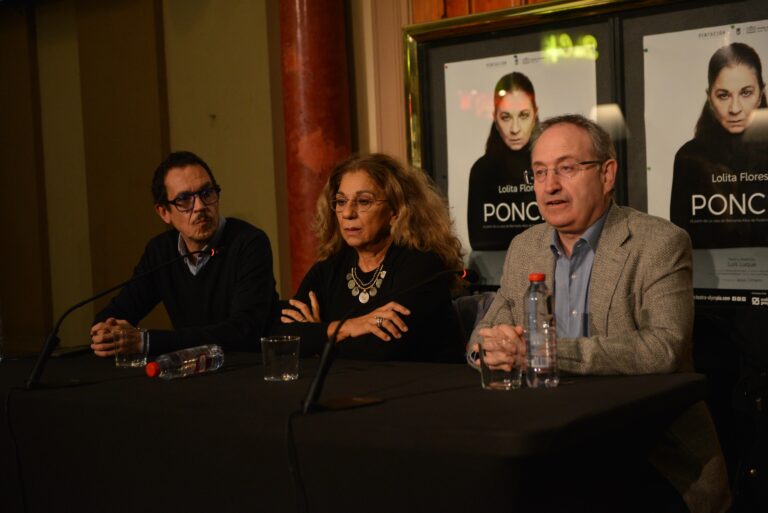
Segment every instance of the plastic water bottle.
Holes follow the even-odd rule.
[[[158,377],[168,380],[191,375],[214,371],[220,368],[224,362],[224,354],[219,345],[205,345],[172,352],[158,356],[156,360],[146,365],[145,370],[149,377]]]
[[[524,335],[526,343],[527,359],[526,381],[528,386],[534,388],[551,388],[559,385],[559,374],[557,364],[557,345],[554,312],[552,297],[545,283],[545,275],[541,273],[530,273],[529,278],[530,285],[525,298],[525,316]]]

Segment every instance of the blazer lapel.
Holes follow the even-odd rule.
[[[616,292],[629,252],[625,244],[630,236],[627,224],[626,215],[619,206],[612,204],[601,235],[595,255],[590,281],[589,292],[590,335],[608,333],[608,319],[611,302]]]

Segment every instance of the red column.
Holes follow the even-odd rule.
[[[285,121],[286,157],[292,281],[295,290],[316,258],[316,242],[311,229],[317,198],[333,166],[351,153],[350,99],[348,82],[344,0],[282,0],[280,7],[282,62],[283,109]]]

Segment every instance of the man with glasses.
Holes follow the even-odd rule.
[[[544,121],[532,141],[532,165],[529,175],[544,222],[513,238],[507,253],[500,288],[487,314],[475,329],[468,346],[470,364],[477,365],[476,354],[480,340],[485,339],[483,358],[491,366],[524,362],[525,345],[523,338],[524,300],[530,272],[545,273],[548,286],[554,291],[559,369],[576,374],[645,374],[693,371],[692,348],[693,305],[691,243],[688,234],[668,221],[613,203],[613,193],[618,165],[615,150],[608,134],[594,122],[578,115],[566,115]],[[669,439],[675,441],[675,450],[657,451],[652,455],[652,462],[673,484],[691,511],[722,511],[729,501],[723,457],[709,415],[703,402],[684,413],[668,430]]]
[[[182,348],[214,343],[226,349],[251,350],[258,348],[259,339],[268,329],[277,312],[277,297],[272,268],[272,254],[269,240],[263,231],[239,219],[222,217],[218,211],[221,191],[208,165],[192,152],[176,152],[170,154],[155,170],[152,185],[155,212],[173,229],[151,239],[134,271],[135,276],[160,268],[126,286],[96,317],[90,332],[92,342],[91,347],[98,356],[107,357],[115,354],[111,331],[118,327],[136,326],[159,302],[163,302],[175,330],[149,330],[149,354],[159,354]]]

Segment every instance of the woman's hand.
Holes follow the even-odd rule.
[[[316,295],[313,291],[309,291],[310,306],[298,300],[294,299],[289,300],[289,304],[295,308],[282,309],[281,314],[281,323],[306,322],[318,323],[323,321],[321,321],[319,305]]]
[[[410,316],[410,310],[396,302],[391,302],[365,315],[349,319],[344,323],[339,332],[336,341],[339,342],[349,337],[357,337],[370,333],[385,341],[390,341],[392,337],[400,339],[403,333],[409,330],[399,315]],[[339,321],[335,321],[329,324],[327,332],[329,337],[334,333]]]

